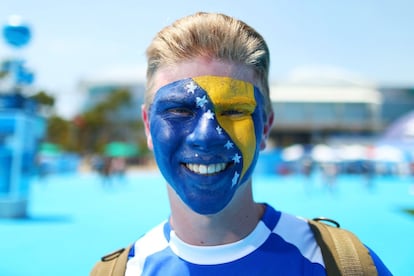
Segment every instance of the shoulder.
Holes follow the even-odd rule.
[[[168,227],[168,223],[165,221],[158,225],[142,236],[135,242],[134,247],[135,252],[139,253],[139,254],[144,256],[153,254],[153,253],[163,249],[168,246],[168,242],[167,238],[165,234],[165,228]]]
[[[300,253],[303,257],[314,263],[324,264],[320,248],[315,239],[312,231],[308,223],[308,220],[291,214],[274,210],[271,206],[267,206],[263,221],[271,230],[273,234],[278,236],[285,243],[294,246]]]
[[[383,262],[373,250],[367,246],[366,246],[373,261],[376,267],[378,274],[378,275],[383,276],[381,275],[388,276],[393,274],[390,271]]]
[[[155,254],[164,250],[168,247],[168,240],[165,233],[166,231],[165,227],[169,227],[168,222],[164,221],[164,222],[155,227],[141,237],[135,242],[130,250],[127,265],[127,272],[130,273],[132,272],[136,275],[140,275],[147,259]]]
[[[276,211],[278,219],[272,228],[272,232],[282,237],[285,241],[290,242],[296,245],[303,244],[316,244],[312,231],[308,223],[307,219],[293,215],[288,213]],[[273,208],[269,206],[270,208],[273,209]]]

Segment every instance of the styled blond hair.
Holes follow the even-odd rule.
[[[268,81],[270,58],[268,47],[265,41],[261,35],[251,27],[245,23],[232,17],[223,14],[199,12],[195,14],[179,19],[169,26],[166,27],[157,34],[147,49],[147,91],[151,86],[154,75],[161,66],[178,64],[181,61],[189,60],[196,57],[207,57],[232,62],[246,66],[252,69],[258,81],[259,88],[263,94],[265,99],[265,108],[268,113],[271,109],[271,105],[269,95],[269,83]],[[147,94],[147,105],[153,96]]]

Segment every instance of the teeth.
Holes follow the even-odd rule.
[[[198,174],[202,174],[205,175],[217,173],[224,170],[226,166],[226,163],[220,163],[207,165],[199,164],[192,164],[188,163],[190,164],[186,164],[186,167],[193,172]]]

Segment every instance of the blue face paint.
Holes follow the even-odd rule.
[[[225,77],[204,76],[176,81],[161,88],[157,91],[149,111],[150,119],[150,128],[154,149],[154,155],[160,170],[167,181],[186,205],[196,212],[202,214],[213,214],[222,210],[232,199],[238,187],[244,183],[250,178],[258,156],[263,128],[264,109],[263,98],[259,90],[250,83]]]

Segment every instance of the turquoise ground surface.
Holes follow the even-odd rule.
[[[157,172],[129,172],[123,180],[114,181],[105,188],[101,178],[94,173],[84,174],[54,175],[32,181],[28,219],[0,219],[0,275],[8,276],[69,275],[87,275],[95,262],[104,254],[130,243],[169,215],[164,182]],[[414,217],[404,210],[414,209],[414,196],[409,193],[410,186],[414,180],[407,177],[376,176],[371,187],[367,187],[365,178],[358,176],[339,176],[332,189],[324,185],[323,178],[315,173],[310,180],[298,176],[254,175],[254,191],[256,200],[270,203],[277,209],[310,218],[320,216],[326,216],[338,220],[343,227],[353,231],[380,256],[395,275],[414,275]]]

